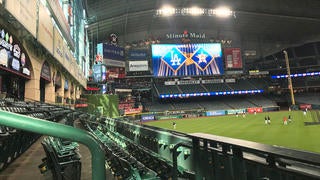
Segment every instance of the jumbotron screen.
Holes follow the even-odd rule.
[[[206,43],[204,44],[156,44],[152,45],[152,54],[153,72],[154,76],[159,77],[184,76],[197,76],[216,75],[220,75],[224,73],[222,56],[221,43]]]

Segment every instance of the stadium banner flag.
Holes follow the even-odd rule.
[[[124,48],[117,46],[109,44],[107,44],[103,43],[102,48],[103,46],[103,58],[106,59],[117,60],[124,61],[125,59],[125,57]]]
[[[141,115],[141,120],[144,121],[151,121],[155,120],[155,115],[150,114],[152,115],[149,114],[147,115]]]
[[[243,67],[242,64],[241,52],[240,48],[224,48],[224,50],[225,64],[227,69],[241,69]]]
[[[208,111],[206,112],[206,116],[216,116],[225,115],[226,113],[226,111],[224,110],[217,110],[215,111]]]
[[[148,71],[149,67],[148,69],[148,61],[129,61],[129,69],[130,73],[132,71]]]
[[[147,58],[147,51],[145,50],[129,50],[128,55],[128,59],[131,60],[146,60]]]
[[[261,107],[250,107],[252,108],[247,108],[247,112],[250,113],[255,113],[253,112],[259,113],[263,112],[263,108]]]
[[[227,110],[226,113],[228,115],[234,114],[238,113],[238,114],[242,113],[246,111],[246,109],[230,109],[232,110]]]

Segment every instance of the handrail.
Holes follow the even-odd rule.
[[[32,132],[40,134],[52,136],[66,139],[78,142],[88,147],[91,153],[92,157],[92,180],[106,180],[105,167],[105,154],[97,140],[90,134],[86,131],[69,126],[66,125],[30,117],[23,115],[13,113],[0,110],[0,125],[3,125]]]

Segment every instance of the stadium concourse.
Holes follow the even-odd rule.
[[[320,0],[292,0],[288,1],[270,0],[263,2],[252,0],[204,0],[200,1],[180,0],[137,0],[133,1],[123,0],[114,1],[96,0],[22,0],[18,1],[0,0],[0,179],[31,179],[78,180],[82,179],[173,180],[183,180],[224,179],[228,180],[273,179],[313,180],[320,179],[319,129],[320,123]]]

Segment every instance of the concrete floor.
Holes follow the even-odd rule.
[[[50,170],[43,174],[40,173],[38,166],[42,163],[42,159],[46,156],[41,143],[44,137],[41,137],[25,152],[16,159],[4,170],[0,174],[0,180],[19,180],[23,179],[28,180],[53,180]],[[79,148],[81,156],[81,180],[91,180],[91,156],[90,152],[86,146],[80,144]],[[112,175],[109,170],[107,170],[106,179],[111,180],[116,179]],[[76,127],[82,126],[76,122]]]

